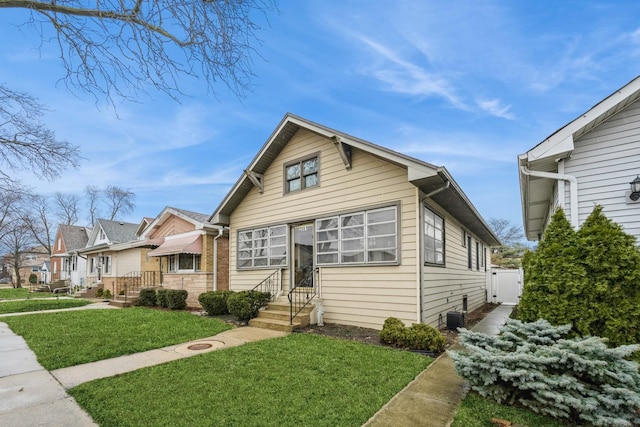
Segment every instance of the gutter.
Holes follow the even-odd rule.
[[[422,199],[423,201],[430,197],[439,193],[449,188],[450,186],[450,182],[448,179],[442,186],[426,194]]]
[[[217,291],[218,286],[217,285],[218,275],[217,271],[218,265],[217,252],[218,254],[218,244],[217,240],[222,236],[224,232],[224,228],[220,227],[218,230],[218,235],[214,237],[213,260],[213,291]]]
[[[520,170],[523,175],[530,176],[552,179],[560,181],[568,181],[570,186],[570,222],[574,229],[578,227],[578,185],[577,178],[574,176],[566,174],[530,170],[525,166],[521,164]],[[564,193],[560,199],[560,201],[564,201]]]

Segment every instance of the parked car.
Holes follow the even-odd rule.
[[[0,278],[0,284],[8,284],[12,283],[11,277],[9,276],[4,277]]]

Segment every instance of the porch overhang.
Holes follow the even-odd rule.
[[[148,253],[149,256],[164,256],[178,254],[202,254],[202,235],[191,235],[189,236],[180,237],[172,239],[166,238],[164,242],[159,247]]]

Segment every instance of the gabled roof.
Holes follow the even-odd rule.
[[[295,115],[287,113],[246,169],[246,173],[242,175],[209,219],[212,224],[228,225],[230,215],[254,186],[250,174],[263,174],[299,129],[303,128],[332,140],[344,150],[348,152],[352,149],[360,150],[406,169],[407,173],[407,180],[427,194],[438,191],[430,197],[450,213],[469,230],[491,246],[501,245],[499,240],[445,168],[436,166],[313,122]],[[350,166],[344,158],[346,167]]]
[[[574,142],[640,99],[640,76],[638,76],[584,113],[552,134],[527,152],[518,156],[518,162],[525,235],[529,240],[535,240],[543,231],[551,206],[555,181],[551,179],[532,177],[524,173],[522,168],[536,171],[556,173],[558,170],[557,161],[571,156],[574,149]]]
[[[103,230],[108,242],[97,246],[106,246],[110,244],[125,242],[136,239],[136,231],[138,227],[138,224],[102,219],[97,219],[88,241],[89,247],[96,247],[95,242],[100,230]]]
[[[65,244],[67,252],[75,250],[75,249],[84,248],[87,244],[91,230],[91,229],[86,227],[80,226],[69,225],[59,224],[59,232]]]
[[[195,229],[218,229],[221,227],[213,225],[208,221],[210,215],[167,206],[161,212],[144,230],[140,236],[142,239],[149,235],[152,231],[156,229],[168,218],[173,215],[191,223],[195,226]]]

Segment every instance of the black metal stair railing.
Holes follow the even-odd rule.
[[[310,302],[317,294],[316,281],[313,277],[313,271],[311,271],[306,279],[302,280],[299,285],[294,286],[288,293],[288,298],[290,305],[290,324],[292,325],[294,319]]]
[[[278,269],[265,279],[253,288],[251,291],[268,292],[271,296],[270,300],[274,302],[281,290],[281,277],[282,269]]]

